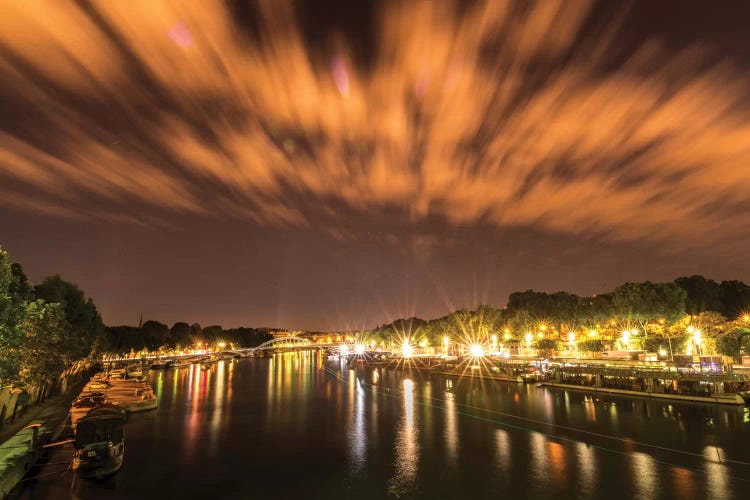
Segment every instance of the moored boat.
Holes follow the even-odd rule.
[[[126,414],[123,409],[115,405],[105,404],[91,410],[83,417],[78,420],[75,432],[73,468],[81,477],[100,479],[116,473],[121,469],[124,459],[124,426]]]

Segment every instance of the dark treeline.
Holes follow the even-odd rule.
[[[225,329],[217,325],[202,327],[198,323],[189,324],[185,322],[178,322],[171,326],[152,320],[143,323],[140,327],[126,326],[105,327],[102,345],[105,351],[120,353],[145,350],[154,351],[162,347],[171,349],[193,347],[200,345],[214,347],[218,344],[224,342],[227,348],[253,347],[273,338],[271,333],[276,330],[269,328],[249,328],[245,327]]]

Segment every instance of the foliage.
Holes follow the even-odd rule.
[[[148,320],[141,326],[142,334],[145,347],[150,351],[157,350],[159,347],[168,345],[170,331],[168,325],[152,320]]]
[[[24,291],[30,285],[20,282],[26,278],[20,270],[20,266],[16,267],[11,263],[8,254],[0,248],[0,381],[13,381],[17,379],[21,361],[18,349],[23,340],[18,326],[25,313],[25,295]]]
[[[71,362],[75,360],[74,355],[68,348],[73,332],[65,316],[65,311],[60,303],[46,303],[42,300],[37,300],[26,304],[24,317],[18,326],[23,340],[18,347],[18,377],[17,381],[21,386],[25,386],[53,381],[66,367]]]
[[[66,319],[70,326],[71,331],[69,337],[70,342],[66,348],[75,359],[84,358],[88,356],[97,337],[103,333],[104,327],[102,320],[92,300],[86,298],[84,294],[75,284],[65,281],[60,276],[56,275],[46,278],[36,289],[36,297],[50,303],[60,303],[64,309]]]
[[[716,348],[721,353],[730,356],[737,356],[742,353],[742,349],[750,340],[750,330],[744,329],[735,329],[724,334],[716,339]]]
[[[193,343],[191,336],[191,328],[189,324],[185,322],[177,322],[169,329],[169,339],[167,345],[170,347],[187,347]]]
[[[538,349],[545,352],[546,355],[551,351],[557,349],[558,343],[555,339],[550,339],[544,338],[546,339],[540,339],[535,342],[534,346]]]
[[[602,341],[597,339],[589,339],[579,342],[578,347],[579,350],[589,352],[600,352],[604,350],[604,345]]]
[[[723,281],[720,285],[720,299],[722,304],[722,308],[721,312],[728,318],[735,318],[740,315],[743,311],[747,311],[750,307],[750,286],[740,281]]]
[[[688,314],[695,315],[707,311],[713,311],[717,312],[722,311],[721,294],[721,286],[716,282],[699,275],[677,278],[674,282],[683,289],[687,294],[685,306],[685,310]]]
[[[630,318],[641,321],[651,321],[661,319],[672,321],[684,315],[687,292],[674,283],[658,283],[644,282],[642,283],[626,283],[616,288],[613,294],[613,305],[616,314],[622,318]]]

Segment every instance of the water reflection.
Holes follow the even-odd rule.
[[[50,475],[40,480],[40,493],[32,498],[151,498],[167,484],[176,498],[206,497],[211,498],[383,498],[390,496],[413,498],[483,498],[491,495],[524,498],[660,498],[741,497],[747,484],[736,479],[750,476],[748,467],[727,460],[746,461],[750,443],[750,426],[745,421],[747,409],[632,400],[607,396],[604,402],[577,392],[552,391],[524,385],[444,378],[434,374],[348,366],[338,362],[324,361],[313,353],[284,353],[268,359],[225,361],[204,369],[196,365],[177,370],[151,372],[150,380],[159,396],[160,410],[130,417],[127,428],[126,466],[107,488],[83,482],[76,483],[75,492],[70,492],[71,475]],[[248,474],[248,470],[284,472],[282,482],[270,480],[270,473]],[[66,458],[54,456],[49,462],[63,462]],[[663,447],[658,449],[643,446],[643,442]]]
[[[508,432],[502,429],[498,429],[495,431],[496,451],[495,455],[498,467],[501,468],[502,476],[506,477],[509,475],[511,468],[511,460],[512,456]]]
[[[355,379],[354,423],[350,434],[351,438],[350,446],[352,453],[352,468],[355,473],[360,472],[366,464],[367,444],[367,439],[365,413],[365,392],[360,383],[359,379]]]
[[[648,499],[658,497],[660,488],[659,471],[654,460],[650,455],[639,452],[635,452],[631,454],[633,473],[632,477],[637,479],[634,484],[637,498]]]
[[[706,473],[708,477],[708,487],[709,491],[719,492],[726,491],[729,481],[727,467],[721,464],[720,462],[722,454],[722,450],[714,446],[706,446],[703,453],[706,460]]]
[[[445,427],[444,432],[446,455],[447,460],[450,466],[455,466],[457,461],[458,435],[458,430],[456,410],[455,396],[452,392],[444,391],[445,405]]]
[[[596,479],[596,461],[594,455],[594,450],[591,446],[580,442],[576,444],[575,450],[577,459],[577,467],[580,477],[578,483],[578,489],[583,497],[588,497],[593,496],[595,488]]]
[[[398,425],[395,446],[395,472],[389,483],[389,493],[398,496],[408,492],[414,481],[417,473],[419,455],[418,433],[414,420],[414,398],[413,394],[414,384],[411,379],[404,379],[402,383],[403,395],[403,416]]]

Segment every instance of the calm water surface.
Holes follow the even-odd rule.
[[[337,361],[325,361],[315,352],[277,354],[273,358],[224,361],[205,371],[196,366],[153,372],[149,376],[161,403],[158,411],[131,416],[126,428],[125,466],[117,476],[103,483],[83,481],[64,471],[71,449],[57,449],[37,480],[30,483],[20,496],[25,499],[66,498],[494,498],[509,494],[514,498],[750,498],[750,418],[747,408],[667,403],[625,398],[593,399],[585,394],[510,383],[467,379],[459,380],[417,372],[363,368],[351,371]]]

